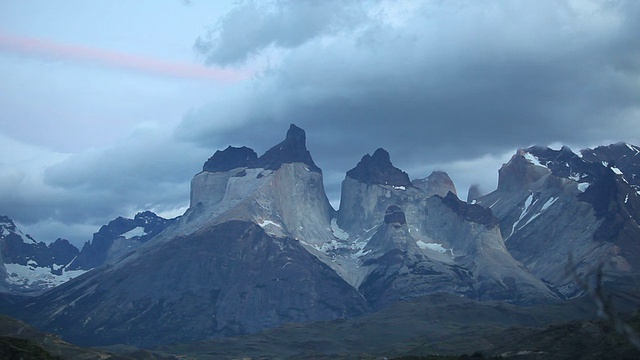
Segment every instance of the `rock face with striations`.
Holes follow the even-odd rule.
[[[396,204],[393,198],[393,190],[408,191],[412,193],[417,193],[406,173],[392,165],[389,154],[386,150],[379,148],[371,155],[366,154],[355,167],[348,171],[342,185],[340,208],[337,220],[338,225],[351,234],[355,234],[364,231],[381,222],[388,206]]]
[[[292,124],[284,140],[270,149],[263,155],[238,167],[225,171],[203,171],[194,177],[191,184],[191,205],[182,222],[181,231],[191,231],[207,224],[213,224],[231,220],[245,220],[255,222],[272,234],[301,239],[312,249],[334,239],[330,229],[331,219],[334,213],[325,194],[321,171],[315,164],[306,147],[306,137],[304,131]],[[215,156],[208,161],[210,169],[224,167],[215,163]],[[233,148],[224,151],[241,151]]]
[[[640,226],[640,199],[636,185],[637,173],[633,173],[640,162],[639,149],[629,144],[617,144],[613,146],[582,150],[582,155],[574,154],[567,146],[559,150],[537,147],[519,150],[499,172],[499,186],[496,191],[478,199],[478,203],[490,209],[500,220],[501,231],[510,252],[534,274],[554,286],[567,297],[579,296],[585,290],[574,284],[574,274],[584,276],[594,272],[597,264],[604,261],[606,271],[619,277],[630,276],[640,270]],[[571,257],[576,260],[575,269],[568,273],[566,269]],[[627,172],[617,167],[617,163],[623,164]]]
[[[353,170],[348,172],[343,184],[341,205],[337,224],[348,233],[350,242],[360,245],[361,250],[353,256],[357,259],[359,276],[353,283],[375,309],[382,308],[395,301],[433,293],[446,292],[481,300],[494,299],[506,300],[518,303],[531,303],[549,301],[557,298],[552,291],[542,282],[523,269],[521,264],[509,254],[500,235],[497,218],[488,210],[476,205],[469,205],[457,199],[456,195],[449,191],[442,197],[413,186],[407,186],[407,182],[389,181],[401,178],[402,171],[393,167],[386,152],[380,150],[372,157],[366,156]],[[393,177],[365,176],[361,174],[397,174]],[[437,174],[430,179],[449,177],[444,174]],[[378,161],[370,160],[377,157]]]
[[[522,269],[522,265],[509,254],[500,235],[498,221],[490,212],[477,205],[468,205],[450,192],[445,199],[435,196],[426,197],[421,203],[424,209],[423,218],[417,223],[406,219],[405,214],[399,210],[400,206],[390,206],[384,222],[380,224],[363,250],[362,265],[368,272],[358,287],[374,309],[382,308],[395,301],[435,293],[449,293],[480,300],[503,300],[520,304],[527,304],[551,301],[557,298],[546,285],[527,271]]]

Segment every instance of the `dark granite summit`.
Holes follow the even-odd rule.
[[[219,151],[221,150],[216,151],[213,156],[206,161],[203,167],[203,171],[214,172],[224,172],[241,167],[248,167],[255,163],[257,159],[257,155],[255,151],[245,146],[241,147],[236,147],[228,146],[225,150]]]
[[[306,135],[304,130],[293,124],[291,124],[284,140],[267,151],[258,159],[254,167],[258,167],[273,170],[277,170],[282,165],[286,163],[303,163],[309,166],[311,171],[321,172],[320,168],[317,167],[306,147]]]
[[[406,173],[392,165],[389,154],[386,150],[379,148],[372,155],[366,154],[355,167],[347,172],[347,176],[353,179],[369,184],[378,184],[410,187],[411,183],[409,177]]]
[[[212,157],[207,160],[203,167],[203,171],[214,172],[225,172],[239,167],[254,168],[262,168],[271,170],[275,170],[279,169],[281,165],[288,163],[303,163],[309,166],[310,171],[321,172],[320,168],[317,167],[306,147],[306,135],[303,129],[291,124],[284,140],[265,152],[262,156],[258,158],[254,150],[247,147],[234,147],[230,146],[223,150],[216,151]]]

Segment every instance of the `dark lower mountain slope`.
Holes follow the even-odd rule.
[[[492,349],[492,353],[501,355],[505,358],[511,358],[523,360],[567,359],[596,360],[603,360],[640,359],[640,349],[632,344],[628,337],[616,331],[610,322],[602,320],[587,320],[555,324],[542,328],[514,328],[504,334],[502,344]],[[636,333],[640,332],[640,314],[636,313],[631,315],[625,314],[621,315],[621,320]],[[516,349],[527,349],[526,351]]]
[[[56,334],[44,333],[21,321],[0,315],[0,359],[33,360],[93,360],[97,359],[118,360],[132,360],[136,358],[123,355],[113,355],[101,350],[81,348],[61,340]]]
[[[494,301],[481,302],[446,294],[435,294],[396,303],[376,313],[359,318],[302,324],[290,324],[274,329],[247,336],[210,340],[193,343],[162,346],[159,350],[168,353],[201,359],[227,359],[250,358],[296,359],[308,358],[321,359],[378,359],[412,355],[417,356],[440,354],[453,355],[471,354],[475,352],[496,355],[508,352],[535,351],[546,349],[535,346],[545,344],[535,339],[527,343],[525,334],[534,338],[550,327],[568,327],[567,322],[594,319],[597,313],[595,305],[590,298],[582,298],[560,303],[522,307]],[[582,350],[569,341],[565,342],[564,334],[555,337],[557,353]],[[629,310],[638,306],[638,299],[620,300],[617,304],[619,309]],[[556,353],[547,351],[545,359],[553,358]]]
[[[309,253],[294,239],[272,237],[256,224],[242,221],[229,221],[186,237],[179,237],[155,247],[149,248],[134,261],[124,261],[92,271],[28,302],[24,313],[18,316],[46,330],[62,334],[66,340],[83,345],[101,345],[122,343],[146,346],[250,333],[288,323],[347,317],[364,314],[367,310],[365,299],[331,269]]]

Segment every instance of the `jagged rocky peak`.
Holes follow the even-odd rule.
[[[190,208],[185,215],[185,221],[182,225],[189,231],[196,229],[209,221],[220,222],[231,220],[244,220],[252,221],[263,227],[272,235],[280,236],[289,235],[295,238],[308,239],[307,244],[318,245],[334,239],[331,229],[331,218],[334,212],[325,194],[321,171],[316,165],[306,147],[306,135],[303,129],[291,124],[285,138],[254,161],[249,161],[248,166],[233,169],[229,171],[215,173],[204,171],[195,175],[191,183]],[[238,153],[238,149],[230,151]]]
[[[321,172],[320,168],[317,167],[306,147],[306,135],[304,130],[293,124],[291,124],[284,140],[267,151],[257,161],[255,167],[259,167],[271,170],[275,170],[279,169],[281,165],[288,163],[305,163],[312,171]]]
[[[629,183],[636,186],[640,186],[640,148],[625,142],[621,142],[606,146],[600,146],[593,149],[580,150],[584,160],[596,163],[602,163],[613,169],[617,169],[625,175],[625,180]]]
[[[390,224],[397,228],[402,225],[406,224],[406,220],[405,215],[401,208],[396,205],[390,205],[387,209],[385,214],[384,221],[386,224]]]
[[[245,146],[239,147],[228,146],[225,150],[215,152],[213,156],[206,161],[203,167],[203,171],[214,173],[227,172],[234,169],[241,168],[262,168],[270,170],[278,170],[283,164],[290,163],[303,163],[307,165],[311,171],[321,172],[320,168],[317,167],[306,147],[306,135],[304,130],[293,124],[291,124],[284,140],[265,152],[262,156],[258,157],[254,150]]]
[[[245,146],[237,147],[228,146],[225,150],[219,151],[221,150],[216,151],[213,156],[206,161],[203,167],[203,171],[214,172],[224,172],[241,167],[249,167],[255,163],[258,157],[255,151]]]
[[[388,152],[382,148],[378,148],[373,155],[366,154],[355,167],[347,172],[347,176],[355,180],[368,184],[377,184],[409,187],[411,184],[408,174],[393,166]]]
[[[172,219],[166,219],[160,216],[151,211],[147,210],[147,211],[138,212],[133,219],[135,224],[140,227],[148,227],[148,225],[154,225],[167,223],[172,221]]]
[[[118,217],[110,222],[106,225],[101,226],[98,232],[93,234],[92,240],[86,242],[75,260],[69,266],[70,269],[78,269],[89,270],[110,261],[115,260],[120,256],[133,250],[142,244],[148,241],[163,231],[177,220],[175,219],[166,219],[157,215],[151,211],[144,211],[136,214],[133,219]]]
[[[412,185],[423,190],[428,196],[434,195],[438,195],[442,197],[446,196],[448,192],[452,192],[453,194],[457,195],[455,185],[447,173],[443,171],[433,171],[429,176],[423,179],[417,179],[412,181]]]
[[[13,237],[20,238],[22,242],[30,244],[36,244],[36,242],[31,236],[27,234],[23,234],[16,226],[12,219],[7,216],[0,216],[0,239],[5,238],[9,236]]]
[[[31,237],[22,233],[11,219],[5,216],[0,216],[0,269],[0,287],[4,287],[11,292],[22,293],[44,290],[58,285],[80,274],[76,272],[69,272],[67,266],[78,254],[79,250],[67,240],[59,238],[54,242],[48,245],[43,242],[37,242]]]
[[[593,161],[613,161],[625,158],[629,159],[637,156],[640,152],[640,148],[631,144],[624,142],[620,142],[606,146],[601,146],[591,149],[585,149],[581,150],[581,154],[588,160]]]
[[[583,159],[572,151],[569,147],[565,146],[558,150],[555,150],[547,147],[535,146],[524,150],[525,152],[525,157],[531,162],[536,165],[548,168],[554,175],[559,177],[568,178],[572,176],[572,174],[589,171],[586,167]]]
[[[514,191],[528,189],[531,185],[537,181],[543,176],[549,174],[550,170],[540,162],[539,158],[534,155],[529,151],[535,148],[519,149],[512,157],[509,162],[503,165],[499,170],[498,190],[503,191]]]
[[[565,146],[558,150],[537,146],[519,150],[512,160],[516,159],[515,165],[522,164],[521,168],[517,166],[512,167],[523,175],[522,179],[525,185],[531,185],[526,180],[534,180],[540,174],[544,175],[545,170],[560,178],[570,179],[580,183],[591,183],[602,174],[603,168],[607,168],[614,172],[622,174],[634,174],[640,172],[640,157],[636,157],[640,150],[626,143],[620,143],[612,145],[598,147],[594,149],[586,149],[581,151],[582,155],[580,156],[573,152],[569,147]],[[632,184],[640,179],[633,176],[629,176]],[[500,190],[506,189],[499,186]]]

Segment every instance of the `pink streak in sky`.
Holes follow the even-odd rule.
[[[253,71],[222,69],[193,64],[170,62],[142,56],[121,53],[83,46],[57,43],[49,40],[22,37],[0,33],[0,51],[10,52],[39,57],[61,60],[80,61],[93,64],[130,70],[158,75],[181,78],[235,82],[249,78],[253,75]]]

